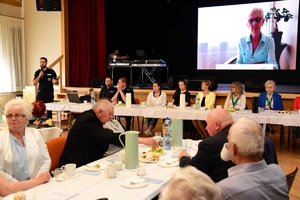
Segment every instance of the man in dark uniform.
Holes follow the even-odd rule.
[[[54,90],[53,85],[58,85],[59,83],[58,78],[55,71],[54,70],[47,67],[47,58],[41,56],[40,61],[40,69],[37,70],[34,74],[34,78],[32,81],[33,85],[37,85],[38,83],[38,93],[36,97],[36,100],[41,100],[45,103],[53,102],[54,100]],[[47,110],[47,116],[48,118],[52,118],[52,111]]]
[[[113,85],[113,81],[111,77],[110,76],[106,76],[105,81],[105,86],[102,87],[99,95],[99,99],[103,97],[108,97],[106,98],[112,99],[112,98],[115,94],[117,91],[117,87],[116,89]]]
[[[122,103],[126,103],[126,93],[131,93],[131,103],[134,104],[135,104],[134,93],[133,89],[127,85],[127,79],[125,77],[121,77],[118,81],[117,87],[117,91],[114,96],[113,96],[111,100],[114,102],[122,101]],[[126,131],[130,130],[131,124],[132,116],[126,116],[125,119],[126,123],[126,127],[125,129]]]

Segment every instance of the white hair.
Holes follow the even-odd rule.
[[[189,166],[182,168],[178,169],[174,174],[171,180],[163,190],[159,196],[159,200],[217,200],[221,199],[221,194],[219,189],[209,176],[195,168],[196,167]]]
[[[5,108],[5,116],[7,113],[7,111],[13,107],[18,106],[22,109],[23,113],[20,113],[25,115],[27,119],[30,119],[32,115],[33,107],[33,105],[32,104],[28,102],[23,99],[11,99],[10,101],[6,103]]]
[[[264,150],[264,136],[262,130],[262,128],[260,124],[251,119],[246,117],[242,117],[236,122],[232,125],[229,131],[229,140],[237,146],[238,152],[240,155],[245,156],[251,156],[262,155]]]

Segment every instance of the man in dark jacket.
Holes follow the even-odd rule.
[[[197,154],[192,158],[187,152],[181,152],[178,157],[180,161],[180,167],[183,167],[189,165],[193,166],[210,176],[213,181],[217,182],[223,179],[228,177],[227,170],[234,165],[231,161],[227,162],[223,161],[220,156],[220,153],[224,145],[227,141],[227,137],[229,129],[234,122],[234,121],[231,115],[227,110],[223,109],[215,109],[208,113],[206,120],[207,124],[206,129],[210,136],[199,143],[198,148]]]
[[[60,158],[60,166],[70,163],[75,163],[77,168],[84,165],[99,159],[103,158],[103,154],[108,150],[109,144],[113,144],[121,146],[118,133],[113,133],[113,131],[109,129],[103,128],[103,124],[104,124],[114,118],[114,108],[112,103],[106,98],[102,98],[97,101],[93,108],[82,113],[77,119],[72,127],[69,132],[63,152]],[[154,148],[160,147],[154,138],[138,138],[138,142]],[[122,136],[121,138],[124,144],[125,137]]]

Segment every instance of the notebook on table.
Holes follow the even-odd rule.
[[[82,103],[82,101],[80,99],[78,94],[76,93],[67,93],[67,95],[69,102],[76,103]]]

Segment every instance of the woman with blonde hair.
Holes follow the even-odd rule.
[[[224,109],[225,109],[244,110],[246,107],[246,98],[244,94],[243,87],[241,82],[236,81],[231,83],[231,91],[228,95],[224,104]]]
[[[209,80],[203,80],[201,84],[201,89],[202,91],[197,94],[196,98],[199,98],[199,105],[196,105],[206,109],[213,109],[214,107],[215,102],[216,98],[216,94],[210,91],[211,83],[211,81]],[[197,120],[192,120],[192,122],[197,131],[201,134],[202,138],[203,139],[209,136],[209,135],[206,129],[206,123],[205,121]]]

